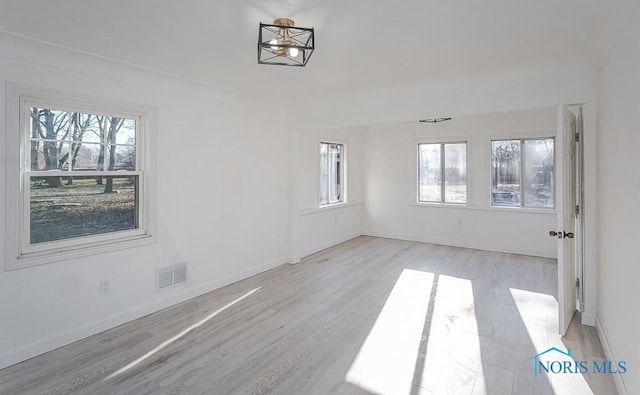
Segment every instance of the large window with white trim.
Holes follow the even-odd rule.
[[[16,222],[18,259],[42,256],[149,236],[145,227],[144,202],[145,184],[142,166],[143,148],[142,140],[143,116],[138,114],[37,98],[19,97],[20,159],[20,196],[16,205],[19,209],[20,218]]]
[[[467,142],[453,142],[451,143],[440,143],[418,144],[418,202],[441,203],[452,203],[463,204],[467,202]]]
[[[326,205],[340,203],[344,201],[344,145],[339,143],[321,142],[320,147],[320,205]]]
[[[526,139],[492,140],[491,178],[491,205],[496,206],[509,206],[539,208],[553,208],[555,199],[554,178],[554,138],[532,138]]]

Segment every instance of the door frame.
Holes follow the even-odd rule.
[[[558,112],[567,109],[573,110],[574,114],[578,115],[580,108],[582,117],[582,128],[578,127],[580,135],[576,150],[576,166],[578,166],[576,175],[581,178],[576,186],[576,196],[581,198],[576,202],[579,206],[579,213],[576,224],[576,245],[579,249],[576,254],[576,275],[580,281],[580,292],[577,299],[576,307],[581,313],[581,324],[589,326],[596,326],[596,263],[597,257],[596,192],[596,102],[586,102],[582,103],[562,105],[558,107]],[[561,186],[563,175],[557,172],[557,186]],[[558,139],[561,138],[561,125],[558,125]],[[558,289],[561,289],[559,272],[558,281]],[[561,157],[562,153],[558,153],[557,158]],[[562,202],[558,199],[558,205]],[[557,215],[561,215],[560,210]]]
[[[582,146],[582,160],[581,166],[583,175],[582,180],[583,197],[581,210],[582,232],[581,239],[583,248],[582,267],[582,293],[581,320],[583,325],[596,326],[596,282],[597,242],[596,199],[597,194],[596,175],[596,102],[586,102],[582,103],[583,127],[580,142]]]
[[[562,105],[557,107],[556,167],[556,206],[557,210],[556,229],[550,232],[550,236],[557,237],[558,313],[558,328],[561,335],[565,334],[575,313],[579,306],[576,301],[577,297],[576,289],[577,261],[576,247],[577,243],[576,218],[575,206],[576,202],[576,175],[576,136],[580,128],[578,124],[578,117],[575,112],[576,106]],[[571,119],[571,128],[567,131],[566,126]]]

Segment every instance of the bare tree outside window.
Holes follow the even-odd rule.
[[[520,178],[521,174],[520,167],[521,163],[520,158],[521,145],[520,140],[503,140],[492,142],[492,205],[520,206]]]
[[[467,163],[466,142],[451,143],[418,144],[418,202],[449,203],[467,203]]]
[[[492,140],[492,154],[491,173],[492,185],[491,192],[492,206],[516,206],[540,208],[553,208],[555,199],[554,188],[554,138],[543,138],[542,139]]]
[[[29,240],[31,245],[41,243],[129,230],[138,228],[140,173],[136,167],[136,119],[60,109],[31,106],[29,110],[30,126],[29,130],[30,152],[28,169],[22,170],[29,181]],[[103,173],[107,183],[102,183]]]

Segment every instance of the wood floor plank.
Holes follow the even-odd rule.
[[[605,358],[595,331],[574,320],[565,339],[557,336],[557,271],[555,260],[372,237],[359,237],[305,258],[300,264],[282,266],[0,371],[0,394],[206,394],[441,394],[564,393],[563,382],[533,376],[529,358],[549,343],[573,348],[581,358]],[[594,395],[615,393],[611,377],[585,375],[566,385],[566,391],[591,387]],[[399,327],[388,319],[401,319],[409,326]]]

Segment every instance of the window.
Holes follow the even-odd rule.
[[[457,142],[453,143],[418,144],[418,202],[459,203],[463,204],[467,202],[467,167],[466,142]]]
[[[554,138],[543,138],[541,139],[528,139],[498,140],[492,141],[492,158],[491,167],[492,189],[491,193],[492,205],[497,206],[517,206],[539,208],[554,208]]]
[[[145,183],[142,168],[142,115],[126,113],[50,100],[48,95],[30,97],[18,97],[17,111],[20,134],[19,142],[22,154],[18,171],[21,188],[17,191],[15,207],[16,224],[15,256],[18,260],[41,257],[142,238],[149,235],[145,225],[144,189]],[[45,262],[24,263],[24,267]],[[12,266],[23,267],[20,262]]]
[[[344,201],[344,188],[343,186],[344,172],[343,160],[344,156],[344,144],[323,142],[320,145],[320,205],[325,205],[339,203]]]

